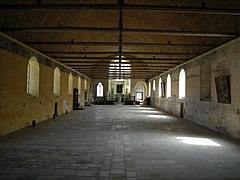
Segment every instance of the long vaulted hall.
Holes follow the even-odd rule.
[[[240,0],[213,0],[209,1],[193,0],[78,0],[0,0],[0,170],[0,180],[17,179],[56,180],[60,179],[139,180],[164,179],[240,179],[240,27]]]

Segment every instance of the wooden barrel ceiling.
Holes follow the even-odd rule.
[[[192,59],[197,56],[218,46],[239,36],[240,20],[240,0],[214,0],[208,1],[196,0],[103,0],[6,0],[0,2],[0,19],[1,31],[17,39],[62,63],[94,79],[117,78],[139,78],[148,79]],[[109,73],[110,67],[118,65],[122,73]]]

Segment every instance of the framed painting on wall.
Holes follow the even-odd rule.
[[[230,86],[230,76],[223,76],[219,77],[215,77],[215,81],[217,94],[218,103],[222,103],[231,104],[231,95],[230,91],[231,93]]]

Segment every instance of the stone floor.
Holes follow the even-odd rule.
[[[27,180],[33,179],[42,180],[65,179],[69,180],[76,179],[84,180],[93,179],[100,179],[104,180],[111,179],[143,180],[166,179],[217,179],[240,179],[240,143],[182,119],[180,119],[153,108],[147,107],[115,105],[103,106],[93,105],[82,111],[75,111],[40,123],[35,127],[23,129],[0,138],[0,179],[4,180],[11,179],[20,179]]]

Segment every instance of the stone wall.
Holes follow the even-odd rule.
[[[152,91],[151,101],[153,106],[169,112],[177,116],[181,116],[181,102],[183,106],[183,117],[193,122],[229,136],[240,139],[240,64],[240,39],[238,38],[196,58],[184,64],[165,73],[151,79],[150,82],[153,82],[154,78],[156,81],[156,92]],[[227,75],[230,79],[230,87],[231,103],[222,103],[218,101],[216,84],[215,79],[217,77],[221,77]],[[159,97],[158,91],[159,87],[159,77],[161,77],[163,82],[166,82],[167,76],[169,73],[172,78],[172,89],[171,97],[167,98]],[[186,95],[185,99],[179,99],[179,73],[182,68],[186,71]]]
[[[53,117],[55,107],[55,103],[58,103],[57,110],[58,115],[71,111],[73,107],[73,96],[68,94],[68,78],[70,71],[73,75],[73,88],[78,88],[78,77],[81,77],[82,83],[81,96],[84,96],[83,83],[84,78],[90,81],[89,78],[70,69],[50,59],[33,49],[5,35],[1,35],[0,64],[0,136],[28,126],[31,126],[33,121],[39,122]],[[31,56],[37,57],[39,64],[40,74],[39,97],[34,97],[28,94],[27,93],[27,87],[26,83],[27,75],[27,67]],[[60,96],[53,95],[53,76],[55,67],[59,67],[61,74],[61,92]],[[84,99],[81,97],[81,104],[84,105]]]

